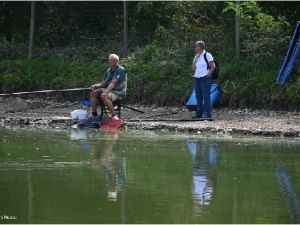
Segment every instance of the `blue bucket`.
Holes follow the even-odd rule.
[[[86,106],[91,106],[91,101],[89,100],[82,100],[82,104]]]

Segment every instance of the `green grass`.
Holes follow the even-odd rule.
[[[191,49],[185,49],[177,50],[162,48],[154,44],[150,44],[143,48],[138,48],[135,52],[124,58],[121,57],[120,64],[127,70],[128,78],[128,89],[127,102],[136,104],[149,105],[155,104],[159,106],[171,105],[176,106],[180,106],[185,105],[193,89],[193,72],[190,67],[194,53]],[[219,79],[213,82],[220,84],[222,89],[221,102],[215,106],[223,106],[235,108],[260,108],[280,110],[298,110],[300,106],[300,72],[299,65],[296,66],[294,71],[286,85],[281,85],[275,84],[275,80],[278,74],[281,64],[273,65],[271,58],[269,63],[258,63],[257,59],[241,60],[234,60],[234,52],[230,49],[225,52],[221,52],[216,56],[220,65],[221,71],[221,75]],[[76,60],[72,60],[73,56],[64,56],[61,58],[55,57],[48,59],[31,59],[33,60],[20,59],[4,60],[0,61],[0,92],[8,92],[31,91],[51,89],[56,89],[79,88],[88,87],[94,83],[100,82],[109,66],[105,59],[90,60],[83,57]]]

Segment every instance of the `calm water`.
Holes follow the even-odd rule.
[[[300,139],[291,139],[219,136],[134,131],[111,131],[87,130],[83,131],[55,130],[44,131],[37,129],[0,127],[0,223],[112,223],[116,224],[155,223],[181,224],[202,223],[300,223]]]

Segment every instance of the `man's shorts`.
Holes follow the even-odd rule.
[[[123,97],[122,97],[118,95],[117,95],[111,91],[109,93],[108,91],[108,96],[111,101],[113,102],[117,100],[123,99]],[[98,88],[100,89],[96,89],[98,99],[99,98],[101,98],[101,94],[107,89],[104,88]]]

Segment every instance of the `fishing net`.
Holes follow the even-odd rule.
[[[79,122],[77,125],[78,128],[95,128],[112,129],[117,129],[121,127],[123,123],[123,121],[121,120],[117,120],[112,118],[110,119],[90,119]]]
[[[106,121],[108,120],[98,119],[87,119],[89,120],[80,121],[77,125],[78,128],[99,128],[100,126],[100,124],[108,122]]]
[[[103,129],[117,129],[121,127],[123,123],[123,121],[119,119],[118,120],[111,118],[108,122],[100,124],[100,128]]]

